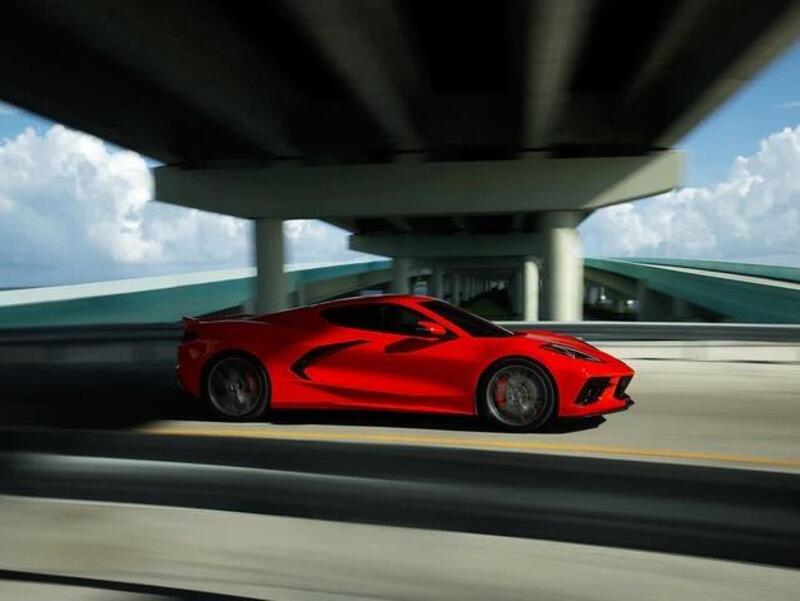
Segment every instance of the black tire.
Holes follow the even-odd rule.
[[[518,432],[528,432],[536,430],[548,423],[556,415],[557,393],[552,377],[542,366],[523,358],[509,358],[497,362],[489,367],[480,378],[476,393],[477,410],[491,426],[497,429]],[[514,389],[508,390],[509,381],[514,381]],[[501,384],[505,375],[505,384]]]
[[[226,421],[253,421],[263,416],[268,409],[271,389],[269,379],[262,364],[246,354],[230,353],[213,359],[204,370],[203,385],[204,396],[214,414]]]

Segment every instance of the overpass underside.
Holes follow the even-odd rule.
[[[510,288],[514,315],[535,321],[541,314],[550,319],[575,320],[582,317],[582,253],[576,227],[593,208],[667,191],[678,183],[680,154],[662,151],[647,156],[558,159],[540,152],[510,161],[429,162],[419,157],[384,164],[333,166],[281,165],[263,169],[241,168],[190,170],[178,167],[163,167],[155,170],[158,196],[209,210],[218,209],[219,199],[226,199],[226,211],[256,219],[256,253],[260,277],[258,293],[264,311],[286,306],[286,292],[280,285],[283,260],[282,218],[321,217],[352,232],[348,242],[350,249],[393,258],[392,292],[409,293],[411,271],[432,270],[430,292],[457,302],[468,300],[492,285]]]
[[[3,9],[7,30],[0,43],[0,98],[164,162],[155,172],[155,197],[162,201],[256,220],[259,308],[268,312],[298,301],[288,295],[283,271],[282,219],[320,218],[351,231],[350,248],[395,258],[392,288],[406,292],[411,268],[433,269],[432,289],[463,300],[491,282],[507,287],[518,315],[525,318],[580,319],[583,278],[576,225],[594,209],[667,191],[679,184],[680,156],[669,148],[794,40],[800,28],[800,4],[792,0],[614,0],[496,0],[431,2],[283,0],[255,3],[206,0],[113,4],[64,0],[10,0]]]

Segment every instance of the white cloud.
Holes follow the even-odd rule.
[[[725,180],[709,187],[689,187],[645,200],[613,206],[597,211],[580,228],[585,254],[589,256],[637,256],[714,259],[772,263],[776,262],[800,265],[800,126],[795,129],[787,128],[770,136],[761,142],[759,150],[754,155],[735,159]]]
[[[348,232],[317,220],[291,220],[284,223],[284,229],[287,239],[287,260],[294,263],[307,263],[337,261],[349,261],[370,258],[367,254],[351,251],[347,247],[347,240]]]
[[[13,139],[0,142],[0,287],[82,281],[242,266],[252,263],[252,227],[248,221],[149,201],[154,186],[144,158],[133,152],[116,150],[96,138],[55,125],[41,136],[30,128]],[[757,154],[736,158],[725,180],[709,187],[687,188],[646,200],[611,207],[598,211],[580,227],[587,256],[672,256],[800,264],[800,127],[777,132],[762,142]],[[315,220],[296,220],[285,223],[288,262],[339,261],[367,256],[346,249],[346,232]]]
[[[102,279],[184,271],[196,271],[252,264],[252,226],[248,221],[149,201],[153,193],[152,177],[143,158],[134,152],[116,150],[96,138],[55,125],[42,135],[29,128],[15,138],[0,143],[0,287]],[[292,221],[285,226],[289,237],[288,260],[293,261],[341,260],[357,256],[346,249],[344,232],[323,223],[311,221]]]
[[[787,109],[800,108],[800,100],[796,100],[794,101],[790,101],[782,103],[778,105],[778,108],[785,109]]]

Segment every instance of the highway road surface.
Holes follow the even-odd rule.
[[[131,364],[76,363],[47,366],[25,364],[0,366],[0,375],[7,386],[1,401],[0,421],[9,426],[90,426],[94,428],[118,428],[172,435],[201,435],[442,446],[568,454],[755,468],[797,472],[800,466],[800,364],[795,356],[797,347],[698,347],[691,351],[701,358],[734,356],[745,361],[641,359],[630,358],[664,355],[671,348],[615,347],[611,351],[624,357],[637,372],[629,391],[637,402],[629,411],[594,420],[564,421],[534,434],[513,434],[488,431],[479,419],[391,414],[292,411],[275,412],[262,422],[250,424],[217,423],[201,401],[189,398],[178,391],[170,363],[141,361]]]
[[[605,419],[562,422],[538,434],[512,434],[487,431],[478,420],[454,418],[425,418],[397,415],[344,414],[312,412],[284,412],[274,415],[271,422],[252,424],[236,424],[205,421],[159,421],[139,425],[138,430],[169,435],[200,435],[461,447],[522,452],[568,454],[753,468],[800,472],[800,365],[791,362],[777,364],[641,360],[630,362],[638,373],[629,391],[638,403],[627,412],[609,415]]]
[[[800,586],[800,571],[780,565],[794,565],[796,554],[774,556],[774,549],[791,548],[798,515],[789,506],[797,496],[796,476],[775,473],[800,471],[800,365],[791,361],[774,363],[706,361],[631,360],[638,374],[630,390],[637,403],[631,410],[602,419],[560,423],[539,434],[512,434],[489,431],[476,419],[392,415],[281,411],[262,424],[218,423],[174,393],[174,385],[158,368],[144,364],[96,386],[83,366],[66,372],[72,393],[47,398],[63,417],[106,408],[111,416],[136,408],[118,427],[153,435],[148,456],[134,461],[112,447],[123,435],[106,432],[87,458],[21,454],[30,478],[15,485],[6,472],[0,497],[0,600],[34,596],[39,599],[148,598],[196,599],[200,592],[221,595],[216,599],[577,599],[603,601],[633,599],[792,599]],[[385,446],[440,447],[530,453],[529,459],[547,459],[524,468],[549,480],[510,477],[523,464],[509,454],[508,466],[487,471],[488,454],[469,455],[479,463],[467,488],[459,488],[458,472],[430,472],[432,462],[387,458],[359,443]],[[251,511],[244,498],[252,474],[266,489],[305,499],[314,490],[320,505],[355,514],[370,510],[372,518],[305,517],[270,509],[281,497],[257,496]],[[570,520],[553,535],[537,536],[537,515],[526,512],[525,531],[513,531],[515,502],[545,508],[550,498],[559,504],[571,498]],[[630,543],[600,547],[618,531],[614,521],[628,513],[635,536]],[[453,523],[439,525],[425,511],[454,502],[447,490],[459,491]],[[352,454],[344,463],[324,451],[324,443],[348,443],[375,456]],[[292,450],[244,444],[287,441],[310,441],[306,457],[292,458]],[[197,446],[197,439],[214,441],[216,451],[199,449],[196,461],[221,465],[183,467],[190,448],[179,440]],[[736,468],[693,473],[638,462],[695,464]],[[747,556],[749,527],[766,549],[751,562],[731,560]],[[4,442],[54,440],[53,430],[31,435],[18,431]],[[597,459],[560,461],[551,454],[620,460],[598,464]],[[726,519],[736,533],[736,545],[724,545]],[[453,470],[469,457],[457,452],[446,460]],[[243,499],[237,511],[218,511],[230,499]],[[393,496],[411,499],[395,507],[378,501]],[[49,389],[45,380],[30,398],[41,399]],[[346,480],[363,507],[347,499]],[[151,484],[127,485],[125,473]],[[466,504],[469,496],[486,501],[481,507]],[[505,482],[505,488],[490,488],[493,476]],[[579,523],[593,518],[594,534]],[[651,546],[645,526],[656,529]],[[105,481],[116,498],[100,491]],[[540,524],[556,524],[553,513]],[[222,464],[242,465],[229,473]],[[574,528],[571,535],[561,538],[562,529]],[[672,526],[660,524],[668,512]],[[404,527],[418,519],[422,528]],[[259,510],[259,498],[272,500]],[[491,528],[501,518],[507,526]]]
[[[692,600],[792,600],[800,589],[800,571],[789,569],[666,554],[506,537],[379,526],[190,509],[0,497],[0,530],[5,544],[0,545],[0,566],[34,576],[43,572],[74,577],[73,586],[85,579],[139,584],[241,596],[248,599],[304,601],[368,599],[401,600],[514,600],[655,601]],[[13,599],[25,587],[17,581],[0,581],[0,599]],[[69,599],[55,586],[48,595],[33,587],[23,597],[43,599]]]

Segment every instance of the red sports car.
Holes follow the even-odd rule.
[[[512,332],[441,300],[423,296],[387,295],[333,301],[271,314],[206,320],[186,318],[183,340],[178,349],[178,379],[185,390],[196,397],[205,398],[224,419],[251,420],[261,417],[268,409],[322,409],[375,410],[466,415],[482,415],[497,427],[513,430],[534,430],[554,417],[590,416],[625,410],[633,403],[625,391],[635,372],[625,363],[574,337],[543,331]]]

